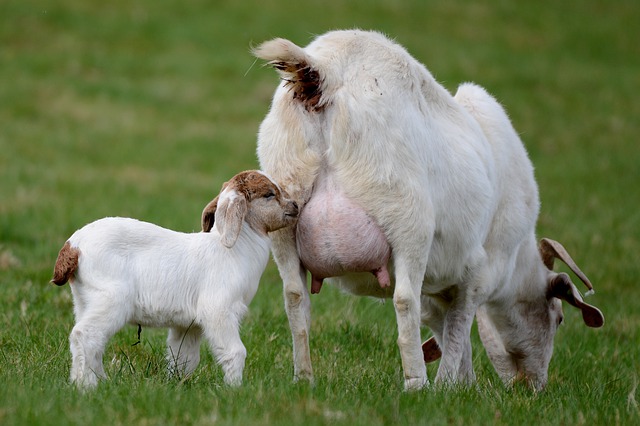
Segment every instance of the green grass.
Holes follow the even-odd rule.
[[[640,4],[634,0],[537,1],[472,3],[461,1],[382,1],[235,2],[173,1],[8,0],[0,3],[0,306],[0,424],[18,424],[369,424],[638,424],[639,339],[640,167],[640,105],[636,96],[640,89]],[[121,330],[109,344],[104,360],[110,378],[94,392],[82,395],[67,383],[70,360],[67,337],[73,323],[71,292],[48,284],[57,251],[73,231],[88,222],[107,215],[131,216],[182,231],[198,230],[200,212],[224,181],[240,170],[256,167],[255,134],[277,83],[275,73],[254,63],[249,46],[279,35],[303,45],[326,30],[353,27],[382,30],[407,47],[451,91],[463,80],[482,84],[506,106],[534,161],[543,203],[538,233],[562,241],[594,282],[597,292],[591,301],[605,312],[606,327],[594,331],[583,326],[578,313],[566,307],[566,322],[557,335],[547,391],[537,395],[523,389],[506,390],[499,382],[473,330],[477,387],[404,393],[392,304],[343,295],[329,287],[313,298],[312,353],[316,385],[293,384],[290,337],[276,267],[270,263],[241,331],[248,353],[244,384],[239,390],[223,387],[221,372],[203,345],[201,366],[191,378],[179,382],[164,374],[164,331],[145,329],[139,346],[134,326]],[[427,370],[433,379],[436,365]]]

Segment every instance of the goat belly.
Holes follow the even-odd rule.
[[[319,293],[324,278],[335,277],[352,272],[372,272],[376,277],[381,287],[390,286],[390,279],[387,267],[391,250],[383,231],[362,208],[341,194],[331,193],[314,194],[302,210],[299,217],[296,236],[298,252],[303,266],[310,271],[312,278],[311,293]]]

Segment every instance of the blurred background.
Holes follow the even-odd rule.
[[[484,86],[505,105],[536,166],[543,204],[539,231],[580,249],[579,258],[594,259],[598,285],[620,286],[635,270],[640,218],[638,211],[639,154],[638,143],[640,107],[636,97],[640,86],[639,7],[636,1],[416,1],[222,1],[111,1],[61,0],[57,1],[11,0],[0,3],[0,267],[5,279],[44,279],[58,247],[74,229],[99,217],[113,215],[132,216],[184,231],[197,230],[200,211],[224,181],[241,169],[256,168],[255,136],[278,81],[275,73],[252,58],[249,47],[274,37],[286,37],[302,46],[327,30],[349,28],[374,29],[388,34],[428,67],[438,81],[454,93],[459,82],[472,81]]]
[[[274,72],[255,62],[249,47],[274,37],[286,37],[303,46],[328,29],[357,28],[381,30],[403,45],[452,92],[462,81],[474,81],[486,87],[505,105],[537,168],[544,202],[541,226],[562,234],[586,221],[604,221],[586,229],[598,245],[614,227],[627,236],[639,228],[637,213],[616,208],[613,201],[636,188],[638,173],[635,137],[638,133],[639,46],[637,25],[640,7],[633,1],[501,1],[479,2],[453,1],[245,1],[32,1],[4,1],[0,7],[0,124],[0,232],[2,244],[19,258],[32,257],[30,242],[58,239],[87,220],[106,215],[128,215],[154,220],[179,228],[195,228],[201,207],[227,178],[239,170],[256,167],[255,136],[278,80]]]

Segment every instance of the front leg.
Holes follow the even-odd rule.
[[[470,333],[475,311],[473,308],[459,310],[453,309],[447,312],[444,331],[443,335],[442,356],[436,377],[436,382],[441,383],[464,383],[468,384],[474,381],[474,375],[472,365],[472,357],[470,339]]]
[[[310,322],[310,298],[306,283],[306,272],[301,265],[297,251],[295,240],[295,227],[290,227],[271,234],[273,255],[283,281],[283,285],[285,308],[292,334],[293,345],[294,381],[301,379],[313,382],[313,373],[310,356],[309,338]]]
[[[420,325],[420,315],[421,311],[420,296],[425,267],[418,267],[397,256],[394,260],[395,264],[396,282],[393,299],[398,329],[398,344],[402,361],[405,383],[405,390],[419,390],[429,384],[421,346]]]
[[[453,299],[446,312],[444,322],[444,328],[442,334],[442,357],[436,378],[436,382],[469,384],[475,381],[472,363],[472,351],[470,337],[473,320],[478,306],[477,300],[486,280],[488,268],[482,254],[481,259],[475,268],[470,272],[468,281],[458,286]]]
[[[442,356],[436,377],[436,382],[440,383],[459,384],[472,384],[475,380],[475,375],[473,371],[471,346],[469,337],[474,314],[468,315],[464,314],[456,317],[448,314],[447,321],[449,324],[445,329],[443,337],[444,342],[442,352]]]

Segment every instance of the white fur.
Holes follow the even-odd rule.
[[[474,380],[469,333],[477,307],[483,306],[485,330],[491,325],[496,333],[484,333],[485,345],[497,347],[493,352],[522,351],[535,367],[527,368],[537,387],[543,386],[560,309],[558,299],[547,300],[546,293],[550,271],[542,264],[533,234],[540,204],[533,169],[522,144],[501,106],[483,88],[470,84],[462,85],[454,98],[434,80],[431,74],[402,48],[379,33],[353,30],[331,32],[319,37],[303,50],[287,40],[277,39],[260,45],[254,53],[278,68],[283,81],[275,92],[270,110],[259,130],[258,151],[261,167],[272,175],[301,206],[310,198],[314,184],[328,176],[382,228],[392,248],[393,292],[380,288],[370,274],[353,274],[329,280],[354,293],[393,297],[398,327],[398,340],[407,390],[420,388],[428,383],[420,341],[420,323],[430,326],[443,353],[436,380],[447,382],[468,382]],[[293,336],[295,378],[313,379],[309,350],[310,300],[291,229],[272,234],[274,255],[284,283],[285,305]],[[290,69],[300,62],[319,73],[321,97],[305,105],[290,83],[297,77]],[[514,370],[496,368],[507,382]]]
[[[102,363],[102,356],[107,341],[127,323],[153,327],[169,327],[167,359],[171,373],[190,374],[199,363],[201,336],[205,337],[224,372],[224,380],[229,385],[241,384],[246,352],[239,334],[239,324],[257,290],[259,281],[268,261],[270,241],[265,228],[285,226],[286,208],[292,209],[291,217],[298,213],[295,204],[278,196],[278,201],[257,201],[262,204],[258,213],[252,212],[252,202],[245,200],[249,210],[239,218],[242,222],[237,239],[231,238],[231,246],[221,243],[223,217],[216,217],[215,226],[210,232],[182,233],[162,228],[156,225],[127,218],[104,218],[87,225],[73,234],[67,241],[71,248],[79,251],[78,264],[70,283],[73,295],[76,323],[70,335],[72,357],[71,380],[81,387],[93,387],[105,374]],[[215,212],[232,210],[234,201],[244,197],[225,183],[226,188],[218,199],[209,204],[220,207]],[[270,217],[255,217],[264,212],[270,213]],[[251,216],[251,225],[243,219]]]

